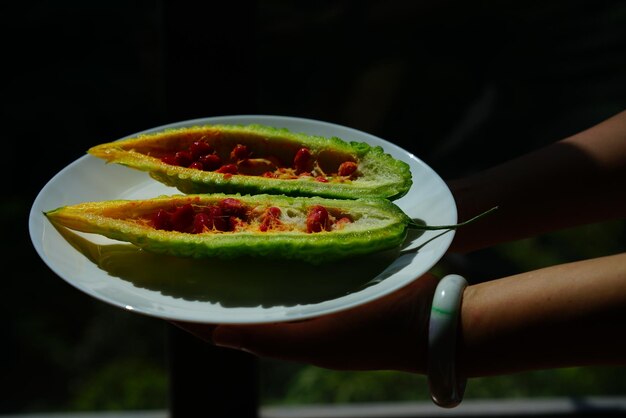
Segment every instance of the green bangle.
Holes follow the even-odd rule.
[[[463,293],[468,284],[464,278],[458,275],[451,274],[444,277],[438,284],[433,299],[429,323],[429,343],[427,375],[431,397],[434,403],[441,407],[450,408],[457,406],[462,401],[467,379],[458,377],[456,371],[456,340],[460,307]]]

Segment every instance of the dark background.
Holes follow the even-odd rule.
[[[28,212],[38,192],[51,177],[94,145],[167,123],[193,118],[234,114],[272,114],[312,118],[350,126],[392,141],[420,157],[444,178],[462,176],[570,135],[626,108],[626,3],[618,1],[489,2],[485,1],[333,1],[311,2],[263,1],[218,2],[150,1],[64,2],[42,1],[3,2],[0,8],[2,19],[2,129],[4,190],[2,195],[3,271],[1,283],[3,327],[0,360],[2,387],[0,413],[65,408],[72,394],[89,383],[88,371],[96,365],[132,353],[132,357],[123,367],[145,369],[145,364],[166,364],[168,327],[158,320],[121,312],[83,295],[54,275],[37,256],[28,238]],[[473,255],[478,262],[472,271],[485,279],[509,272],[489,251]]]

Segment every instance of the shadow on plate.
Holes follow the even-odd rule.
[[[314,265],[296,261],[271,260],[247,257],[230,260],[183,258],[147,252],[131,244],[96,244],[66,228],[58,226],[57,230],[71,245],[108,274],[131,283],[137,287],[159,292],[164,295],[194,301],[217,303],[225,307],[256,307],[289,306],[313,304],[338,298],[379,283],[410,264],[418,250],[405,251],[400,248],[326,264]],[[411,233],[406,242],[410,244],[417,236]]]
[[[444,235],[454,230],[450,228],[448,229],[443,229],[438,233],[425,241],[415,245],[416,240],[424,234],[425,230],[415,229],[409,229],[405,240],[400,252],[401,256],[402,254],[417,253],[422,248],[431,242]],[[427,223],[421,219],[417,218],[413,218],[412,220],[415,225],[420,225],[427,226]]]

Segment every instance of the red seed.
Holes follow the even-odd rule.
[[[191,204],[186,204],[182,206],[177,208],[171,215],[171,219],[172,225],[174,230],[181,232],[187,232],[192,225],[194,218],[194,210]]]
[[[321,182],[323,183],[327,183],[328,181],[329,180],[325,177],[323,176],[319,176],[315,178],[315,181]]]
[[[190,151],[180,151],[175,154],[177,165],[185,167],[188,167],[193,161],[193,159]]]
[[[204,166],[201,162],[197,161],[195,161],[189,165],[189,168],[201,170],[203,170]]]
[[[193,142],[189,147],[193,160],[198,160],[202,156],[213,153],[214,150],[212,146],[203,140],[199,140]]]
[[[306,222],[307,228],[307,233],[313,233],[325,231],[330,229],[330,222],[328,212],[323,206],[319,205],[315,205],[309,209],[309,211]]]
[[[264,232],[277,226],[280,225],[280,220],[281,212],[280,208],[276,207],[271,207],[266,210],[262,216],[261,223],[259,227],[260,231]]]
[[[304,172],[308,172],[312,171],[313,167],[313,156],[308,148],[300,148],[296,153],[294,158],[293,163],[294,168],[298,174]]]
[[[175,156],[176,155],[166,155],[161,158],[161,161],[167,164],[172,165],[178,165],[178,162]]]
[[[240,225],[243,225],[243,222],[241,218],[234,216],[230,216],[229,219],[229,231],[233,231],[237,229]]]
[[[202,156],[197,160],[203,164],[203,166],[204,170],[208,171],[212,171],[218,169],[222,164],[221,158],[218,155],[214,154],[210,154]]]
[[[250,157],[251,153],[246,145],[237,144],[233,150],[231,152],[230,156],[231,160],[237,161],[246,159]]]
[[[173,229],[172,223],[170,214],[164,209],[160,209],[152,216],[152,224],[155,229],[161,230],[165,230],[169,231]]]
[[[357,165],[355,162],[347,161],[345,162],[344,162],[339,166],[338,173],[341,176],[349,176],[353,174],[356,170],[357,169]]]
[[[267,211],[269,215],[277,219],[278,218],[281,216],[281,209],[277,207],[269,207]]]
[[[237,166],[234,164],[226,164],[221,167],[214,172],[225,174],[235,174],[239,171],[238,170]]]
[[[224,214],[230,216],[234,216],[241,217],[245,216],[246,208],[242,202],[236,199],[232,198],[226,198],[218,204]]]
[[[201,233],[205,231],[205,229],[212,229],[212,223],[208,214],[202,212],[195,214],[193,224],[193,233]]]
[[[219,206],[211,206],[207,208],[207,213],[210,219],[211,227],[216,230],[224,232],[230,230],[229,216],[224,214],[222,210]]]

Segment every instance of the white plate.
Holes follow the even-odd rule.
[[[114,164],[105,164],[102,160],[86,155],[66,167],[50,180],[40,192],[31,208],[29,226],[31,239],[40,257],[58,275],[72,285],[95,298],[127,310],[165,319],[210,323],[256,323],[301,320],[345,309],[374,300],[402,287],[424,274],[438,262],[450,245],[455,232],[432,231],[410,235],[401,252],[386,252],[363,258],[315,267],[295,262],[273,262],[249,259],[229,261],[209,260],[198,261],[151,255],[132,246],[95,235],[56,230],[42,213],[61,206],[83,202],[116,199],[141,199],[181,192],[152,180],[147,173]],[[218,117],[191,120],[150,129],[143,133],[168,128],[203,124],[261,124],[328,137],[336,136],[348,141],[360,141],[382,146],[386,152],[410,165],[414,184],[408,194],[395,202],[411,217],[420,219],[432,225],[453,224],[457,222],[456,208],[452,195],[443,180],[422,161],[394,144],[363,132],[335,124],[292,117],[246,115]]]

